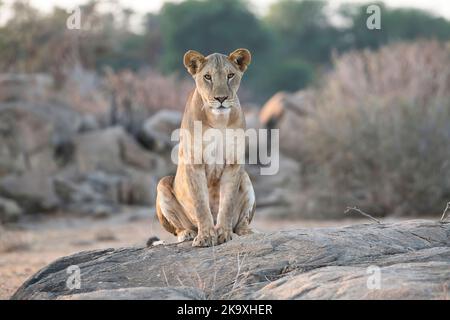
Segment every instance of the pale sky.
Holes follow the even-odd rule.
[[[450,0],[384,0],[384,3],[391,7],[406,7],[404,6],[419,8],[427,10],[437,15],[440,15],[450,19]],[[164,0],[115,0],[124,5],[132,9],[139,14],[143,14],[149,12],[157,12],[164,2],[169,2]],[[88,0],[29,0],[32,5],[38,8],[42,11],[47,12],[51,10],[56,5],[65,8],[73,8],[78,5],[88,2]],[[275,2],[275,0],[248,0],[252,5],[255,12],[264,13],[271,3]],[[336,7],[342,3],[348,2],[357,3],[370,3],[370,0],[328,0],[332,7]],[[14,0],[2,0],[7,4],[14,2]],[[171,2],[179,2],[182,0],[171,0]],[[0,18],[2,14],[0,11]]]
[[[384,2],[388,5],[394,7],[410,6],[429,10],[433,12],[450,18],[450,0],[385,0]],[[121,3],[132,8],[138,12],[144,13],[150,11],[157,11],[165,1],[163,0],[117,0]],[[71,0],[29,0],[32,4],[44,10],[50,10],[55,5],[71,8],[78,3],[84,3],[88,1],[82,0],[77,1]],[[250,0],[250,3],[255,6],[256,11],[263,12],[275,0]],[[329,0],[330,4],[337,5],[344,2],[359,2],[366,3],[371,1],[351,0]],[[180,0],[175,0],[174,2],[180,2]],[[7,3],[13,0],[6,0]]]

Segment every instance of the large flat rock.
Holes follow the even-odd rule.
[[[243,237],[237,237],[230,242],[213,248],[193,248],[190,242],[157,246],[148,248],[140,247],[113,249],[83,252],[57,260],[34,275],[18,289],[11,299],[267,299],[448,299],[450,292],[450,224],[421,220],[389,224],[364,224],[338,228],[306,229],[261,233]],[[70,275],[66,270],[73,265],[79,266],[81,273],[80,288],[71,290],[66,283]]]

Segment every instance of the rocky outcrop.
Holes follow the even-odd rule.
[[[300,172],[301,168],[300,163],[281,154],[279,156],[279,168],[277,173],[273,175],[260,175],[260,166],[247,166],[247,170],[251,178],[255,192],[258,211],[258,215],[261,215],[273,218],[293,217],[298,216],[298,205],[299,201],[304,195],[298,190],[301,190],[301,176]]]
[[[64,208],[72,212],[94,214],[99,210],[101,215],[106,212],[118,212],[120,204],[137,205],[153,205],[155,200],[154,196],[157,182],[159,178],[168,174],[174,169],[164,158],[157,154],[148,152],[141,147],[119,126],[77,135],[74,142],[73,160],[67,168],[61,172],[53,179],[55,191],[62,203]]]
[[[296,93],[279,92],[269,99],[260,111],[259,118],[262,126],[271,129],[280,129],[279,133],[280,137],[280,151],[289,157],[295,159],[300,160],[302,154],[301,149],[303,137],[300,130],[304,121],[313,110],[314,106],[314,97],[311,91],[300,91]]]
[[[176,167],[161,155],[142,148],[133,137],[120,126],[103,129],[98,128],[95,119],[91,120],[68,107],[47,102],[38,102],[17,101],[0,104],[0,195],[7,203],[2,210],[0,222],[11,220],[11,211],[16,216],[22,213],[33,214],[49,211],[63,210],[85,214],[112,212],[117,212],[120,204],[133,205],[153,205],[156,185],[159,178],[174,171]],[[11,202],[18,206],[20,210],[12,210]]]
[[[180,128],[182,119],[182,113],[170,110],[160,110],[144,122],[141,130],[138,136],[141,142],[147,147],[152,150],[161,151],[165,151],[169,150],[179,142],[177,141],[172,141],[171,138],[173,131]]]
[[[0,197],[0,223],[5,222],[10,222],[14,221],[18,219],[22,213],[22,211],[15,201],[8,199],[7,199]]]
[[[365,224],[339,228],[307,229],[261,233],[243,237],[237,237],[228,243],[212,248],[195,248],[189,243],[162,245],[147,248],[143,247],[112,249],[84,252],[59,259],[34,275],[13,295],[12,299],[162,299],[166,298],[197,299],[212,298],[223,299],[444,299],[450,296],[450,224],[419,220],[391,224]],[[67,284],[70,274],[68,267],[75,265],[80,268],[80,288],[71,290]]]
[[[2,73],[0,76],[0,101],[28,100],[30,101],[45,98],[51,90],[54,84],[53,80],[49,75],[43,74],[30,74],[8,73]]]

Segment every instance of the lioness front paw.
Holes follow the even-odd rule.
[[[253,234],[255,232],[248,226],[244,226],[246,227],[241,227],[236,229],[235,232],[236,234],[240,236]]]
[[[199,231],[192,244],[192,246],[199,247],[207,247],[215,245],[217,245],[217,234],[215,229],[213,228],[208,228],[207,230]]]
[[[226,242],[232,240],[232,233],[233,233],[231,228],[219,227],[217,229],[218,240],[218,244],[221,244]]]
[[[189,241],[193,239],[194,239],[197,234],[198,233],[192,230],[183,230],[177,234],[178,242],[182,242]]]

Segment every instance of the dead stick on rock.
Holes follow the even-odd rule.
[[[448,202],[445,209],[444,210],[442,216],[440,220],[440,222],[444,222],[446,220],[448,211],[450,210],[450,202]]]
[[[351,211],[355,211],[359,213],[364,216],[365,216],[374,221],[378,223],[378,224],[382,224],[381,223],[379,220],[364,212],[358,208],[356,207],[347,207],[344,213],[349,213]]]

